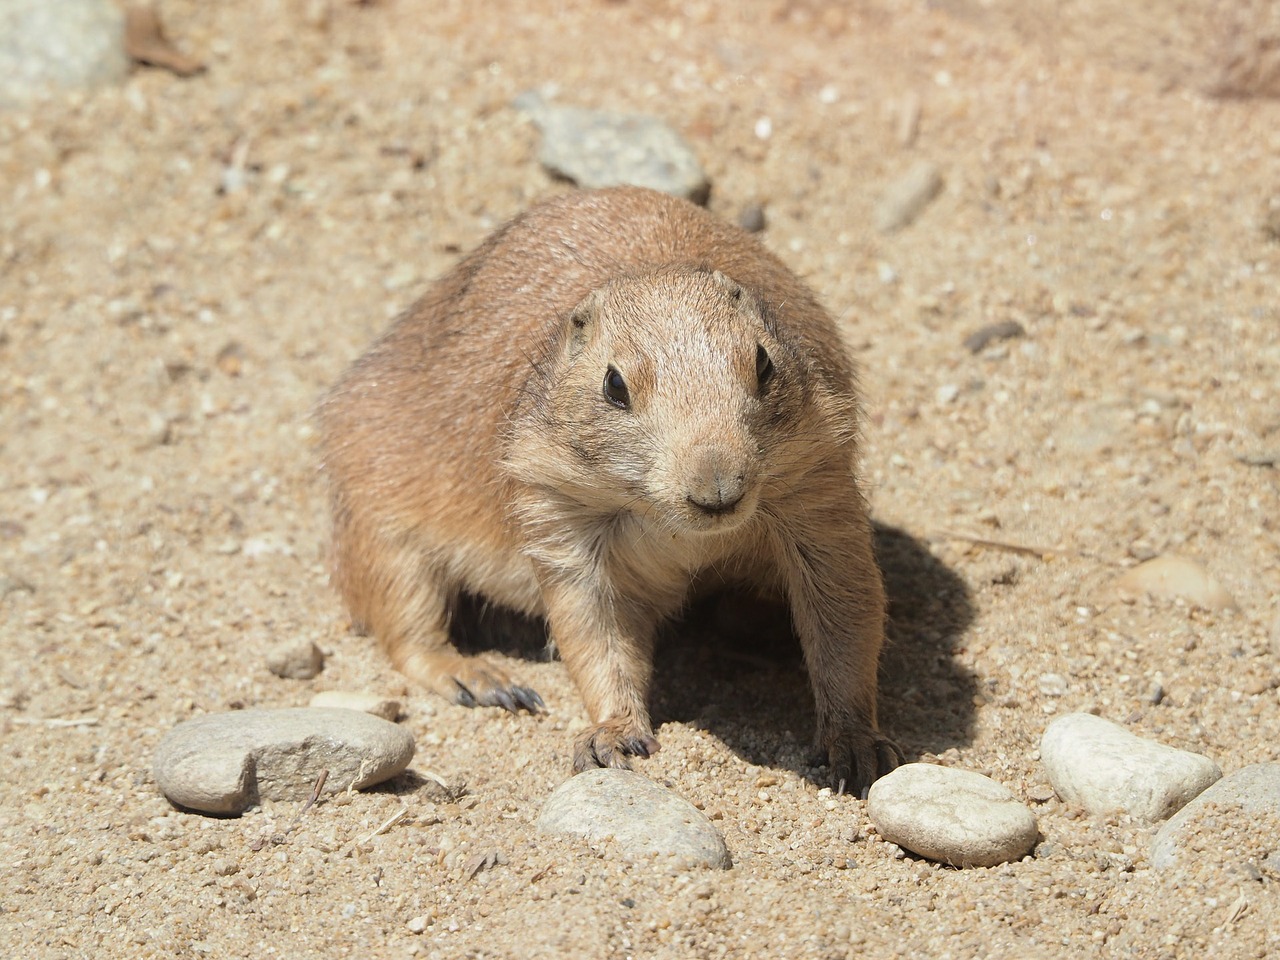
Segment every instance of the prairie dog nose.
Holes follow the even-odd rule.
[[[713,515],[729,513],[734,510],[744,497],[747,485],[745,473],[740,469],[735,469],[719,465],[709,464],[690,486],[685,498],[689,503],[705,513]]]

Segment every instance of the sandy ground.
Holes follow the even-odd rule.
[[[1280,511],[1274,455],[1280,454],[1280,246],[1260,226],[1280,187],[1280,101],[1209,98],[1220,29],[1207,3],[819,2],[313,2],[213,3],[163,2],[168,31],[211,68],[192,80],[141,69],[124,85],[0,120],[0,951],[10,957],[1256,957],[1280,955],[1280,878],[1219,865],[1212,836],[1194,867],[1171,877],[1148,868],[1149,826],[1088,818],[1050,797],[1036,747],[1053,714],[1089,708],[1145,736],[1210,755],[1226,772],[1276,757],[1280,734]],[[881,720],[911,756],[987,772],[1034,806],[1043,838],[1034,857],[1005,867],[959,871],[907,857],[875,836],[859,800],[826,796],[805,761],[813,714],[797,657],[674,644],[662,658],[655,706],[664,750],[641,768],[702,807],[723,830],[736,866],[714,874],[631,864],[532,832],[542,800],[567,775],[570,736],[586,719],[560,663],[505,659],[553,708],[538,719],[456,709],[409,689],[366,639],[352,634],[323,567],[327,520],[307,411],[385,322],[488,231],[557,185],[536,165],[536,130],[508,105],[519,92],[549,85],[562,102],[656,113],[688,135],[714,180],[711,209],[730,218],[751,202],[767,207],[767,240],[841,316],[866,373],[866,474],[893,599],[892,646],[885,658]],[[309,809],[282,845],[254,843],[292,821],[296,803],[224,821],[177,812],[158,794],[149,769],[157,739],[177,722],[205,711],[303,704],[320,688],[404,695],[421,775]],[[1111,584],[1127,565],[1169,550],[1197,557],[1238,600],[1239,612],[1213,615],[1175,603],[1120,601]],[[886,238],[869,226],[879,192],[918,157],[942,168],[946,189],[913,226]],[[264,668],[272,643],[312,637],[332,656],[316,681],[280,681]],[[1009,319],[1027,335],[970,354],[964,336]],[[903,145],[901,115],[920,104],[915,141]],[[228,164],[242,166],[241,189],[219,193]],[[364,839],[404,805],[408,813],[389,831]],[[502,860],[473,875],[473,857],[493,852]],[[433,789],[427,770],[460,789]]]

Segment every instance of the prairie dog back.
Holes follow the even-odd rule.
[[[448,641],[449,616],[463,593],[544,618],[594,722],[576,744],[575,767],[620,765],[658,749],[646,712],[656,627],[679,610],[699,580],[732,580],[786,597],[804,649],[817,705],[819,742],[828,750],[835,776],[862,790],[901,755],[878,731],[874,700],[885,605],[864,503],[855,483],[856,400],[852,370],[834,324],[804,285],[754,238],[683,201],[637,187],[564,195],[534,208],[497,232],[438,283],[349,369],[320,407],[322,450],[334,508],[334,580],[356,620],[372,632],[400,670],[456,702],[538,710],[542,699],[486,662],[459,654]]]

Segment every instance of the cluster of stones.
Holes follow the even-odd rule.
[[[1152,825],[1165,821],[1152,842],[1151,863],[1157,870],[1176,866],[1193,837],[1252,835],[1257,822],[1280,819],[1280,763],[1254,764],[1224,779],[1218,766],[1209,758],[1134,735],[1119,724],[1086,713],[1060,716],[1044,731],[1040,757],[1055,793],[1064,801],[1095,817],[1126,816],[1137,824]],[[1035,815],[1006,788],[975,772],[917,763],[905,765],[873,784],[868,800],[868,814],[882,837],[920,856],[960,867],[989,866],[1027,856],[1039,837]],[[1230,855],[1229,845],[1219,845],[1224,857]]]

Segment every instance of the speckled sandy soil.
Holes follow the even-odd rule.
[[[210,66],[191,80],[140,69],[123,86],[0,117],[0,949],[8,957],[1256,957],[1280,955],[1280,876],[1242,868],[1224,847],[1277,848],[1278,837],[1202,837],[1194,864],[1172,876],[1149,869],[1151,826],[1089,818],[1052,798],[1036,752],[1054,714],[1089,708],[1143,735],[1211,756],[1227,773],[1280,752],[1280,496],[1280,246],[1263,226],[1280,193],[1280,100],[1209,98],[1226,41],[1209,3],[858,0],[854,2],[344,2],[162,3],[169,32]],[[882,722],[912,757],[988,772],[1034,807],[1043,839],[1034,857],[998,868],[957,870],[917,860],[878,839],[857,799],[829,797],[806,760],[813,713],[796,655],[675,643],[662,657],[655,708],[664,749],[641,769],[699,805],[723,830],[735,864],[728,872],[684,872],[534,835],[540,803],[568,773],[569,741],[586,719],[561,664],[499,655],[552,706],[537,719],[455,708],[411,690],[346,618],[325,577],[327,520],[308,414],[319,394],[387,321],[493,228],[537,198],[561,189],[536,164],[536,131],[509,103],[532,87],[550,87],[561,102],[655,113],[685,132],[714,180],[711,209],[731,219],[753,202],[767,208],[766,242],[809,280],[842,321],[865,369],[867,481],[892,594],[892,645],[884,660]],[[204,711],[303,704],[321,688],[403,695],[420,776],[316,805],[275,845],[299,805],[278,803],[234,820],[179,813],[155,789],[150,756],[166,729]],[[1117,597],[1112,581],[1138,559],[1170,551],[1197,557],[1239,602],[1233,614]],[[869,226],[882,188],[919,157],[939,165],[946,188],[913,226],[886,237]],[[264,668],[267,647],[288,638],[314,638],[331,656],[312,682],[278,680]],[[961,342],[975,329],[1012,319],[1027,335],[971,353]],[[921,109],[913,140],[902,133],[912,102]],[[466,790],[435,790],[426,771]]]

